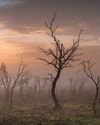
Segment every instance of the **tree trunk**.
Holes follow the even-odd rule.
[[[97,85],[96,87],[96,91],[93,103],[92,105],[94,114],[96,116],[97,115],[96,104],[99,93],[99,89]]]
[[[20,97],[22,100],[24,95],[23,90],[23,85],[20,85]]]
[[[14,86],[11,91],[10,98],[10,103],[11,113],[13,109],[13,98],[14,90]]]
[[[10,96],[10,92],[9,88],[6,88],[5,93],[5,100],[8,104],[9,102]]]
[[[12,112],[13,106],[13,92],[11,92],[10,103],[11,112]]]
[[[53,102],[54,100],[55,109],[58,109],[56,110],[61,109],[61,107],[58,99],[57,98],[55,91],[57,82],[60,76],[61,70],[58,70],[58,71],[55,78],[54,79],[52,83],[52,87],[51,91]]]

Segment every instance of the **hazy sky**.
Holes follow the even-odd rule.
[[[17,62],[20,61],[16,59],[19,59],[23,55],[28,62],[32,62],[29,64],[33,65],[36,60],[35,60],[39,54],[37,47],[43,45],[48,48],[48,45],[51,41],[50,37],[46,35],[46,30],[44,25],[45,21],[49,21],[49,20],[52,16],[54,13],[56,9],[57,11],[56,23],[59,27],[58,32],[58,35],[59,39],[63,40],[66,46],[74,39],[75,39],[80,29],[84,29],[84,32],[83,32],[81,45],[91,48],[91,45],[93,50],[94,51],[89,51],[89,55],[91,59],[92,55],[93,54],[94,54],[96,62],[99,61],[99,56],[96,55],[100,53],[100,0],[0,0],[0,51],[1,61],[6,61],[10,65],[13,61]],[[36,70],[36,67],[32,68]],[[97,47],[99,49],[94,49]]]
[[[57,17],[56,22],[58,26],[59,24],[59,32],[62,34],[69,35],[77,34],[82,27],[84,29],[84,33],[93,37],[92,39],[100,40],[99,35],[100,37],[100,27],[99,29],[100,23],[100,0],[41,0],[0,0],[0,32],[1,30],[0,36],[5,39],[5,37],[11,39],[17,36],[17,39],[20,38],[26,39],[25,36],[31,39],[32,38],[28,35],[25,34],[33,34],[30,36],[33,36],[35,34],[39,34],[44,33],[44,22],[47,21],[48,21],[55,11],[57,8]]]
[[[39,30],[43,27],[44,23],[55,11],[57,8],[58,12],[57,23],[63,27],[64,29],[68,34],[73,32],[69,32],[71,31],[75,31],[76,33],[79,28],[84,28],[88,30],[87,32],[90,34],[95,35],[99,35],[100,31],[99,24],[100,26],[100,0],[41,0],[0,0],[0,21],[3,26],[11,30],[12,30],[23,33],[28,33]]]

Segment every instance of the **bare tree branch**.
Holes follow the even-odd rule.
[[[95,90],[95,95],[92,106],[93,108],[94,115],[97,115],[96,104],[99,93],[100,77],[100,75],[99,77],[98,75],[96,80],[95,77],[94,77],[92,69],[94,65],[94,63],[91,63],[89,59],[88,61],[83,61],[81,64],[85,73],[90,80],[92,80],[93,84],[94,82],[95,88],[96,92]]]
[[[77,40],[74,40],[72,44],[69,48],[65,48],[64,44],[58,39],[57,40],[56,33],[58,26],[55,26],[55,24],[56,12],[53,17],[51,19],[49,23],[46,22],[45,25],[48,30],[49,34],[53,40],[54,42],[52,43],[54,47],[54,49],[51,48],[47,49],[39,48],[40,52],[41,52],[45,55],[50,57],[50,59],[42,58],[38,58],[41,60],[45,62],[49,65],[53,66],[56,71],[56,74],[53,80],[52,81],[52,90],[51,90],[53,101],[54,99],[55,107],[60,107],[59,102],[56,96],[55,91],[56,84],[60,76],[61,72],[64,68],[71,67],[72,67],[72,64],[71,63],[75,61],[76,61],[80,60],[75,58],[80,55],[82,54],[76,53],[79,48],[79,44],[81,35],[83,30],[79,30],[81,31],[79,32]]]

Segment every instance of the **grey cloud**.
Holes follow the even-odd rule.
[[[75,30],[80,28],[79,27],[77,28],[79,22],[84,21],[90,24],[90,26],[88,30],[93,33],[98,33],[100,30],[99,28],[98,30],[97,24],[100,25],[100,17],[99,15],[100,11],[99,6],[100,2],[99,0],[95,0],[95,2],[94,2],[90,0],[83,0],[85,1],[80,0],[76,0],[76,2],[75,2],[72,0],[4,0],[6,1],[2,0],[0,2],[1,6],[0,7],[0,22],[4,24],[5,27],[22,33],[29,33],[35,30],[37,30],[41,29],[39,28],[44,26],[44,22],[49,20],[50,16],[54,13],[55,9],[58,8],[58,14],[56,23],[62,25],[62,27],[69,26],[73,27],[73,30],[76,31],[78,30]],[[91,26],[92,24],[92,28]],[[93,28],[93,32],[92,30]]]
[[[22,1],[18,0],[0,0],[0,7],[8,7],[6,6],[10,7],[8,6],[14,6],[14,5],[22,3]]]

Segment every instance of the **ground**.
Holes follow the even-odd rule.
[[[11,112],[10,110],[7,111],[6,109],[5,111],[1,109],[0,114],[0,125],[100,125],[100,117],[99,113],[97,117],[96,118],[93,114],[92,109],[91,111],[91,106],[82,105],[73,103],[67,103],[63,105],[63,111],[54,111],[49,105],[43,104],[31,105],[30,108],[28,108],[22,105],[21,106],[20,108],[16,107],[13,108],[15,109]],[[99,111],[99,108],[98,109]]]

